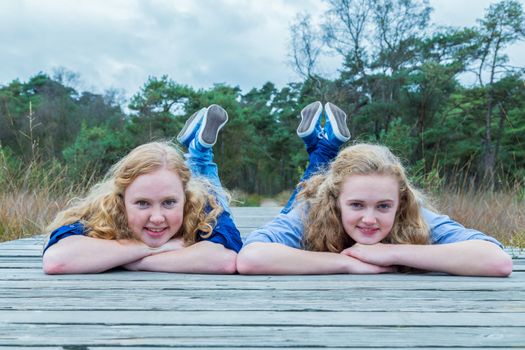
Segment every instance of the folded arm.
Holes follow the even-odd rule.
[[[182,242],[179,240],[171,240],[161,247],[157,248],[152,248],[139,241],[131,240],[110,240],[94,238],[82,235],[74,235],[62,239],[48,248],[43,255],[43,269],[45,273],[50,274],[96,273],[105,271],[143,258],[150,255],[163,252],[182,248]]]
[[[376,265],[360,261],[354,258],[342,254],[326,252],[313,252],[290,247],[279,243],[252,243],[241,250],[237,259],[237,268],[240,274],[342,274],[346,273],[365,274],[374,274],[386,272],[390,272],[391,268]]]
[[[237,258],[237,270],[242,274],[326,274],[349,273],[373,274],[392,271],[389,267],[384,267],[362,262],[354,258],[336,253],[326,252],[314,252],[301,249],[303,230],[303,221],[304,207],[296,207],[290,212],[280,214],[269,223],[249,235]]]
[[[220,244],[207,241],[202,241],[179,250],[170,251],[147,256],[131,263],[124,265],[124,268],[132,270],[168,272],[191,273],[226,274],[232,274],[236,272],[236,260],[237,254],[232,250],[226,248]]]
[[[366,245],[358,244],[346,249],[342,253],[368,263],[384,266],[399,265],[430,271],[443,272],[456,275],[475,276],[509,276],[512,272],[512,258],[494,243],[482,240],[469,240],[454,243],[426,245],[396,244],[384,244]]]

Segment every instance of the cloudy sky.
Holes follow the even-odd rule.
[[[281,87],[289,82],[300,80],[288,63],[289,27],[297,13],[302,11],[322,15],[327,5],[321,0],[64,0],[0,0],[0,85],[5,85],[17,78],[23,81],[41,71],[51,74],[59,67],[78,73],[80,78],[76,88],[101,93],[110,88],[123,90],[127,96],[136,93],[149,76],[159,76],[166,74],[175,81],[198,88],[210,88],[214,82],[240,86],[245,91],[271,81]],[[496,0],[430,0],[433,9],[432,22],[437,24],[459,26],[473,26],[477,18],[483,18],[484,10]],[[511,61],[518,65],[525,54],[525,44],[521,43],[509,50]],[[325,62],[328,71],[337,72],[338,61],[333,58]]]

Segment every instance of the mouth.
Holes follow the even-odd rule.
[[[148,235],[154,238],[156,238],[160,237],[164,235],[168,228],[167,227],[159,228],[145,227],[144,230]]]
[[[363,227],[357,226],[358,229],[365,235],[373,235],[379,231],[379,228],[375,227]]]

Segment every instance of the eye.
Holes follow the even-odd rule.
[[[177,200],[173,199],[169,199],[167,200],[166,200],[162,203],[165,208],[172,208],[176,206],[178,202]]]
[[[377,208],[384,211],[389,209],[392,208],[392,204],[388,203],[382,203],[377,206]]]
[[[146,201],[142,200],[139,200],[134,203],[141,209],[144,209],[148,207],[149,205],[150,204]]]
[[[351,202],[347,205],[354,209],[359,209],[363,208],[363,204],[359,202]]]

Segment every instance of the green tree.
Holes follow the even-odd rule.
[[[175,137],[184,124],[185,120],[185,107],[195,93],[192,88],[177,83],[166,76],[163,76],[159,79],[155,77],[150,77],[140,90],[132,98],[128,108],[133,112],[131,119],[131,123],[128,127],[129,131],[136,140],[141,140],[142,144],[149,141]]]
[[[126,132],[117,132],[102,125],[89,128],[84,122],[74,143],[63,150],[63,156],[68,168],[69,176],[79,183],[86,183],[91,180],[100,178],[112,165],[129,152],[135,145]]]
[[[495,112],[499,102],[495,98],[497,91],[496,82],[503,77],[516,74],[517,70],[512,68],[508,65],[508,57],[503,50],[510,45],[525,38],[525,16],[520,2],[515,0],[503,0],[489,7],[484,18],[479,21],[479,58],[477,64],[477,73],[479,85],[485,90],[485,102],[483,148],[483,170],[484,178],[491,182],[494,178],[498,150],[496,148],[501,142],[499,138],[504,134],[500,131],[494,134],[493,128]],[[500,122],[496,124],[503,127],[505,117],[503,113],[499,113]]]

